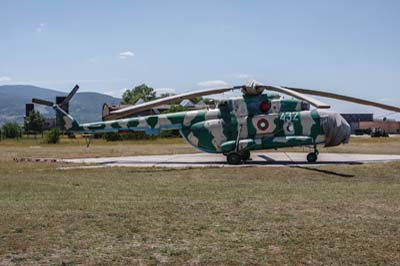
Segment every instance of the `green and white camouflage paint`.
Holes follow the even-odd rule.
[[[309,109],[309,104],[295,99],[282,99],[276,94],[263,94],[259,96],[245,96],[222,101],[216,109],[202,110],[138,117],[109,121],[80,124],[55,104],[54,109],[63,116],[65,129],[70,132],[77,133],[92,133],[130,131],[143,131],[149,134],[158,134],[163,130],[179,130],[183,138],[193,146],[205,152],[226,154],[232,151],[252,150],[323,144],[327,146],[335,146],[348,141],[350,133],[350,128],[346,121],[337,113]]]

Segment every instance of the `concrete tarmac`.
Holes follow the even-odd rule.
[[[186,154],[164,155],[131,156],[123,157],[111,157],[91,158],[67,159],[62,161],[70,163],[90,164],[99,167],[110,167],[114,166],[135,167],[170,167],[174,168],[179,167],[270,167],[275,166],[275,167],[291,165],[308,165],[331,164],[360,164],[374,162],[387,162],[400,160],[400,155],[355,154],[349,154],[327,153],[320,154],[317,163],[308,163],[306,159],[307,153],[279,152],[264,153],[260,152],[253,152],[250,160],[240,165],[231,165],[227,164],[225,156],[221,154],[210,154],[202,153]]]

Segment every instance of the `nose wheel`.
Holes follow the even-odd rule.
[[[309,163],[313,163],[317,161],[319,152],[318,151],[315,145],[314,150],[314,152],[309,153],[307,156],[307,160]]]
[[[317,161],[318,157],[318,154],[314,152],[310,153],[307,155],[307,160],[309,163],[313,163]]]

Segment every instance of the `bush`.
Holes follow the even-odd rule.
[[[153,135],[148,135],[143,131],[131,131],[120,135],[123,140],[145,140],[154,139],[157,137]]]
[[[49,130],[46,135],[45,138],[46,143],[50,144],[54,144],[59,143],[60,139],[61,132],[60,131],[58,128],[54,128],[50,130]]]
[[[5,124],[4,124],[2,129],[4,138],[8,138],[13,139],[21,137],[21,135],[22,131],[20,126],[17,123],[13,122],[9,122]]]
[[[107,141],[118,141],[122,140],[122,138],[120,134],[115,132],[108,132],[103,134],[103,138]]]
[[[161,138],[173,138],[180,137],[180,134],[178,130],[165,130],[161,132],[160,137]]]
[[[160,135],[147,135],[145,132],[141,131],[131,131],[122,133],[112,132],[108,132],[103,134],[103,138],[107,141],[113,141],[134,140],[154,140],[158,138],[169,138],[178,137],[180,136],[179,131],[175,130],[168,130],[164,131],[161,131]]]

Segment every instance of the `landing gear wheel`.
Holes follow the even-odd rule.
[[[240,152],[241,158],[243,161],[249,160],[251,155],[249,150],[244,150]]]
[[[307,155],[307,160],[309,163],[313,163],[317,161],[318,157],[318,152],[312,152]]]
[[[229,164],[236,165],[241,163],[242,159],[241,160],[241,155],[237,152],[231,151],[233,152],[228,153],[227,157],[227,161]]]

